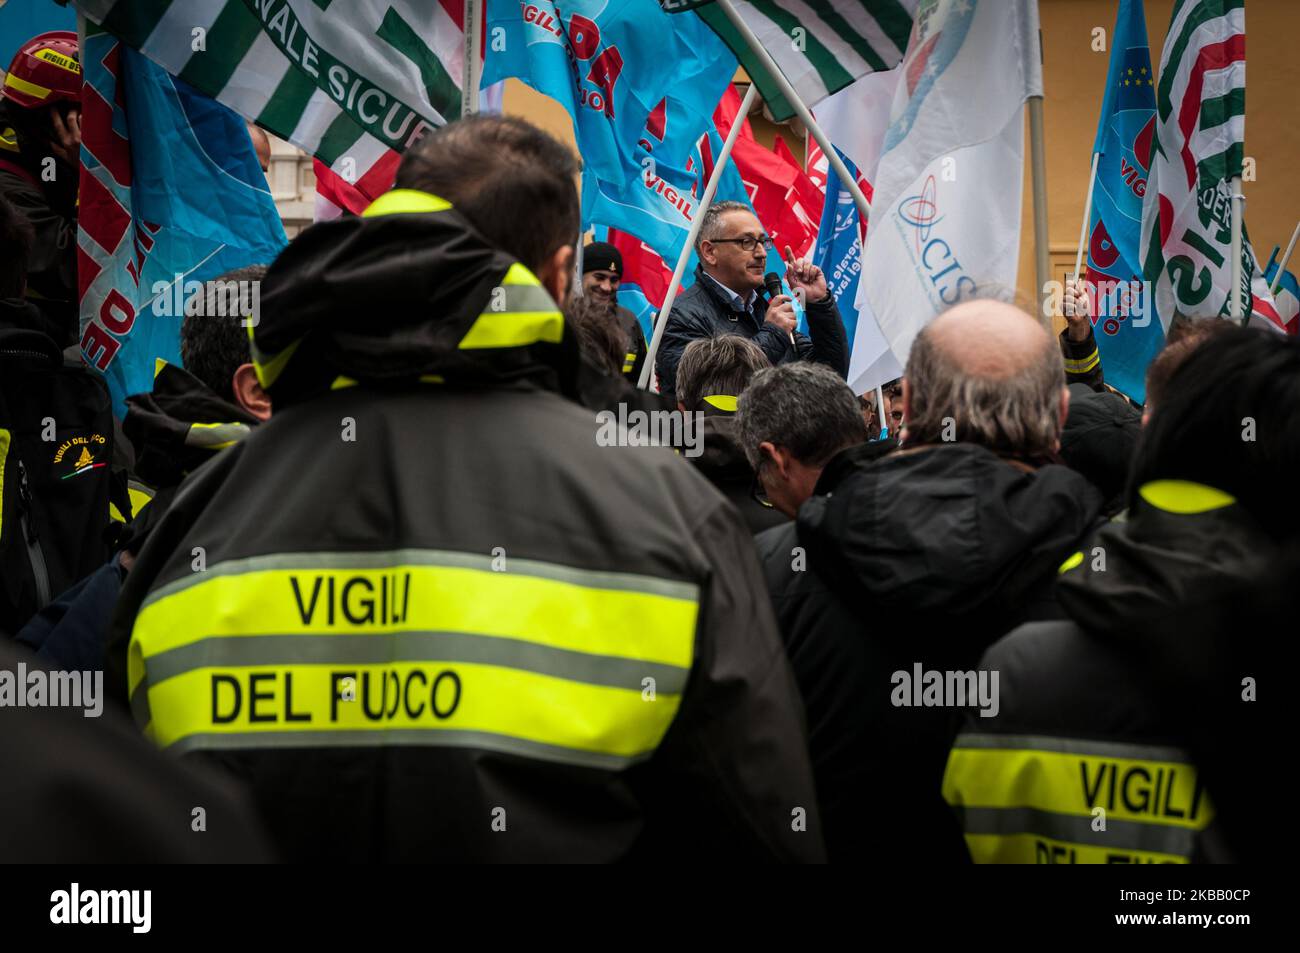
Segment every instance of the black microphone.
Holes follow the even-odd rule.
[[[777,273],[773,272],[768,272],[764,277],[764,284],[769,296],[769,302],[779,295],[783,294],[781,279]],[[793,332],[788,332],[789,338],[793,347],[795,341]]]
[[[769,301],[782,293],[782,284],[780,276],[774,272],[768,272],[764,277],[764,284],[769,296]]]

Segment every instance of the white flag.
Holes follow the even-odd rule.
[[[1043,94],[1036,0],[930,0],[920,3],[891,112],[891,123],[876,173],[873,209],[859,294],[876,321],[894,361],[882,361],[884,355],[855,345],[848,381],[857,393],[883,383],[882,368],[904,365],[915,335],[939,313],[988,284],[1015,287],[1019,252],[1023,161],[1023,103],[1028,96]],[[855,344],[869,340],[860,327]]]

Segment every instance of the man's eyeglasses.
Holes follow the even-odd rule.
[[[719,239],[710,240],[712,244],[733,243],[739,244],[744,252],[752,252],[757,245],[761,243],[766,251],[772,251],[775,246],[770,236],[764,235],[757,238],[747,236],[739,238]]]
[[[762,506],[768,508],[774,508],[774,504],[770,501],[760,478],[756,471],[751,482],[750,493],[750,498]]]

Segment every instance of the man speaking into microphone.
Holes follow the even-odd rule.
[[[767,299],[763,296],[767,256],[773,245],[755,214],[743,202],[725,201],[712,204],[705,212],[695,245],[699,261],[695,283],[675,300],[654,364],[662,393],[674,394],[676,369],[684,349],[695,339],[732,334],[751,339],[774,365],[796,360],[811,360],[829,366],[842,377],[847,375],[850,355],[840,313],[821,269],[804,259],[796,259],[787,245],[785,281],[796,295],[802,294],[811,338],[795,331],[796,319],[792,297],[779,293],[779,283],[774,280]]]

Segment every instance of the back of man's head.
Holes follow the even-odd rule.
[[[255,320],[260,298],[258,284],[268,271],[266,266],[257,265],[233,270],[207,282],[186,303],[181,330],[181,354],[183,367],[219,396],[231,403],[238,403],[234,388],[234,376],[239,367],[250,363],[250,343],[245,318]]]
[[[477,113],[433,131],[404,154],[396,176],[395,187],[430,192],[450,202],[494,246],[504,250],[541,277],[541,271],[558,249],[574,246],[579,236],[580,216],[575,180],[581,165],[571,151],[547,133],[519,118]]]
[[[765,443],[787,450],[793,458],[805,466],[821,468],[840,450],[867,441],[866,427],[856,397],[841,377],[824,365],[801,361],[758,370],[739,398],[737,418],[742,445],[751,465],[758,469],[764,461],[760,446]]]
[[[940,315],[914,339],[904,379],[905,443],[910,446],[949,442],[976,443],[1004,456],[1035,460],[1052,454],[1057,448],[1068,397],[1064,390],[1063,360],[1057,342],[1026,312],[1008,303],[983,299],[964,302]]]
[[[1165,345],[1147,367],[1144,420],[1150,417],[1150,412],[1161,399],[1173,374],[1195,350],[1213,336],[1230,331],[1237,327],[1231,322],[1216,318],[1176,318],[1170,329]]]
[[[628,335],[616,319],[616,305],[609,299],[586,294],[571,299],[565,309],[566,322],[575,331],[581,351],[586,358],[609,376],[621,375],[623,360],[628,348]]]
[[[684,351],[678,366],[676,380],[676,399],[687,412],[707,411],[710,406],[727,411],[727,406],[708,402],[709,398],[731,398],[724,404],[732,404],[750,383],[755,373],[771,364],[759,348],[749,340],[738,335],[723,335],[714,337],[700,338],[690,343]]]
[[[0,194],[0,298],[19,298],[24,294],[28,261],[34,239],[34,233],[29,220],[10,203],[4,196]]]
[[[1281,541],[1300,537],[1300,508],[1295,505],[1296,486],[1300,486],[1300,417],[1295,410],[1300,404],[1300,340],[1261,330],[1235,328],[1204,339],[1172,373],[1139,443],[1129,490],[1130,505],[1135,505],[1140,488],[1153,480],[1182,480],[1205,484],[1230,494],[1271,534]]]

